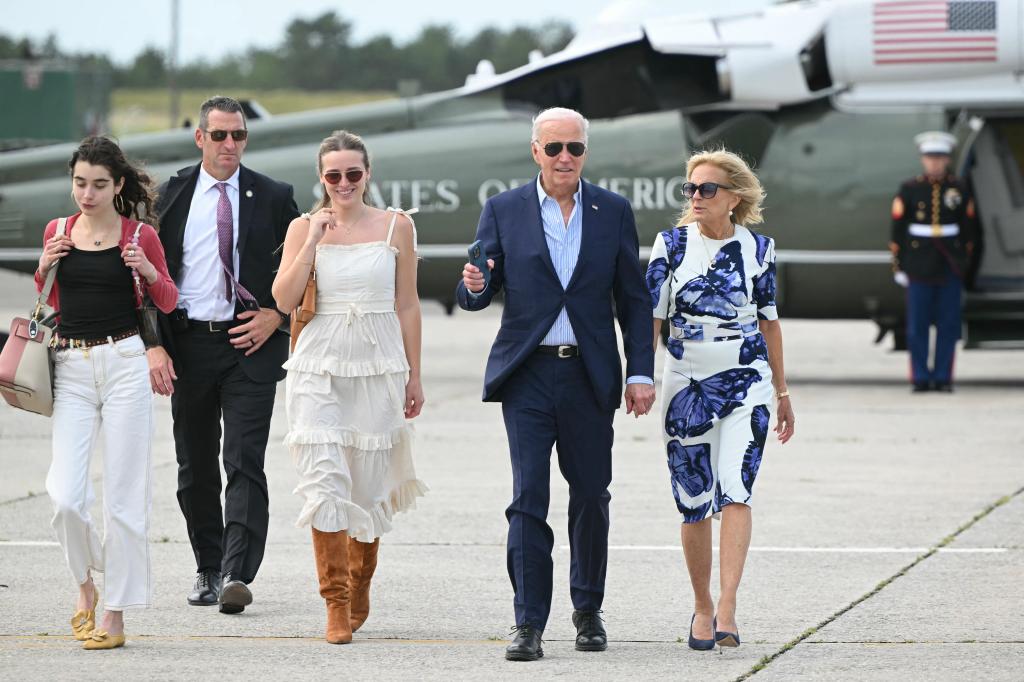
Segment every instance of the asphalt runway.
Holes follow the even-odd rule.
[[[155,594],[154,609],[126,613],[127,647],[109,652],[85,652],[72,640],[68,623],[77,593],[49,524],[51,509],[44,487],[50,447],[50,421],[0,406],[0,677],[19,681],[80,677],[127,680],[336,678],[391,679],[540,679],[813,680],[1021,680],[1024,665],[1024,351],[970,351],[957,357],[957,393],[911,395],[906,384],[906,356],[872,344],[875,330],[869,322],[783,321],[787,370],[797,418],[797,435],[785,446],[769,441],[755,493],[753,541],[740,594],[738,618],[743,645],[733,651],[693,652],[684,644],[692,606],[657,418],[616,417],[611,545],[604,613],[611,643],[605,653],[574,652],[567,573],[566,486],[554,466],[550,522],[555,532],[555,598],[542,661],[528,664],[503,661],[503,649],[513,617],[503,550],[511,477],[499,405],[479,403],[484,360],[498,322],[498,310],[445,316],[436,303],[424,306],[424,413],[417,421],[417,471],[432,489],[415,510],[396,517],[396,530],[383,539],[370,619],[349,646],[329,646],[322,639],[326,613],[317,591],[309,531],[292,525],[300,508],[290,456],[282,443],[286,428],[281,384],[266,462],[271,498],[271,522],[266,559],[253,588],[255,603],[239,617],[185,604],[195,565],[175,497],[176,477],[168,399],[157,398],[151,535]],[[29,277],[0,273],[0,314],[4,322],[28,306],[34,292]]]

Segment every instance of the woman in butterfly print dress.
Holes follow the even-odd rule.
[[[773,240],[742,226],[761,222],[763,192],[758,179],[740,157],[724,150],[694,154],[687,163],[687,183],[683,188],[690,201],[676,228],[660,234],[653,247],[647,278],[653,302],[655,339],[659,338],[662,320],[669,320],[670,330],[662,387],[665,440],[673,492],[682,518],[681,539],[695,599],[689,646],[698,649],[740,645],[736,621],[736,596],[751,536],[751,496],[767,435],[773,394],[778,398],[775,431],[783,444],[793,435],[794,417],[785,381],[781,331],[775,304],[775,257]],[[720,596],[716,611],[710,589],[712,559],[711,516],[722,518],[720,545]]]

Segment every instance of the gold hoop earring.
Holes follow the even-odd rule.
[[[123,215],[126,214],[126,209],[127,203],[123,196],[120,193],[116,193],[113,201],[115,209],[117,212]]]

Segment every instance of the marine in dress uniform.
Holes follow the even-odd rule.
[[[892,252],[896,282],[907,288],[907,338],[914,392],[933,390],[952,392],[952,377],[956,342],[961,334],[961,297],[970,258],[977,236],[974,201],[965,182],[949,173],[948,167],[956,139],[948,133],[933,131],[915,136],[925,173],[904,182],[892,203],[892,229],[890,247]],[[932,325],[937,328],[933,362],[929,363],[929,332]]]

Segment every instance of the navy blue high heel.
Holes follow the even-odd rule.
[[[740,638],[738,634],[724,631],[719,631],[715,630],[715,640],[720,647],[736,647],[740,646]]]
[[[690,629],[688,639],[688,645],[691,649],[704,651],[714,649],[716,641],[715,639],[708,639],[704,640],[700,639],[696,639],[693,635],[692,628],[693,622],[695,618],[695,613],[691,617]],[[716,627],[717,620],[713,618],[713,631]]]

